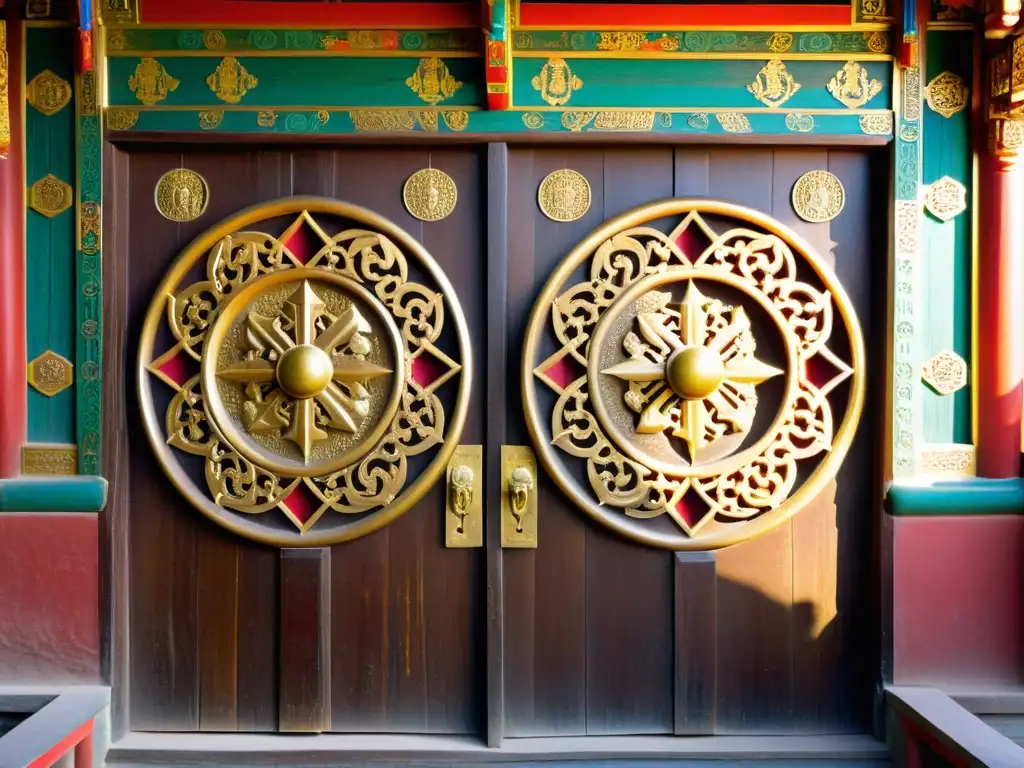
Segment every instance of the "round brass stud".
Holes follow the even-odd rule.
[[[179,168],[167,172],[159,179],[154,191],[155,204],[159,212],[167,219],[177,222],[188,222],[196,219],[204,213],[209,201],[209,190],[204,178],[191,169]]]
[[[676,351],[669,359],[666,366],[666,378],[671,388],[681,397],[686,400],[703,400],[715,392],[723,382],[725,375],[725,368],[719,355],[706,347],[689,347]]]
[[[559,222],[570,222],[579,219],[589,210],[591,203],[591,188],[585,176],[575,170],[563,169],[553,172],[544,178],[538,188],[538,202],[540,209],[549,219]]]
[[[433,222],[444,219],[453,212],[457,201],[457,187],[452,177],[440,170],[433,168],[426,168],[416,172],[407,179],[403,188],[403,200],[406,208],[411,215],[422,221]]]

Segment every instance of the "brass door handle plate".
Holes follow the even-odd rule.
[[[502,446],[502,473],[501,534],[502,546],[508,548],[536,548],[538,531],[537,518],[537,464],[532,450],[524,446]]]
[[[461,445],[456,448],[447,466],[447,497],[445,517],[446,546],[456,548],[482,547],[483,543],[483,495],[481,491],[482,471],[482,447],[477,445]]]

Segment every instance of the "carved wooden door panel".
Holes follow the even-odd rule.
[[[131,730],[479,733],[483,715],[483,549],[444,549],[445,466],[456,442],[482,444],[484,390],[472,380],[471,337],[482,337],[485,300],[481,161],[477,150],[222,151],[112,153],[114,265],[113,292],[123,294],[127,318],[108,318],[127,339],[126,359],[133,361],[122,443],[128,481],[114,490],[125,495],[130,569],[127,582],[129,723]],[[442,167],[458,187],[458,203],[447,218],[425,222],[411,216],[402,202],[402,185],[416,170]],[[454,199],[441,187],[426,202],[425,218]]]
[[[510,149],[508,161],[508,339],[523,339],[524,350],[509,349],[508,367],[523,389],[511,388],[505,443],[533,447],[538,457],[536,548],[503,550],[505,736],[867,731],[878,665],[872,493],[876,479],[870,453],[874,417],[858,424],[867,369],[883,322],[871,309],[885,282],[886,216],[870,192],[883,186],[884,161],[864,152],[793,149],[657,148],[590,150]],[[809,222],[794,213],[793,185],[810,171],[829,171],[832,177],[810,177],[813,196],[798,199]],[[545,193],[545,178],[564,168],[583,176],[565,178]],[[878,413],[869,387],[865,414]]]

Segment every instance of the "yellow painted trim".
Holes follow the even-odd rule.
[[[892,24],[882,23],[865,23],[853,25],[833,25],[817,26],[780,24],[747,26],[726,24],[653,27],[649,25],[633,25],[595,30],[594,25],[590,24],[580,26],[562,25],[517,26],[510,32],[551,31],[612,31],[639,31],[653,33],[663,32],[718,31],[725,29],[730,32],[774,32],[778,31],[795,32],[849,32],[884,31],[892,29]]]
[[[565,59],[610,59],[689,60],[753,60],[764,61],[770,59],[801,61],[802,60],[855,61],[894,61],[894,55],[881,53],[839,53],[777,54],[769,51],[725,53],[711,52],[678,52],[632,51],[628,52],[606,51],[530,50],[514,49],[514,58],[519,59],[536,58],[547,59],[555,55]]]
[[[872,115],[889,114],[893,110],[888,108],[870,109],[832,109],[822,108],[800,109],[760,107],[737,107],[725,106],[709,107],[705,106],[661,107],[652,106],[638,107],[581,106],[568,107],[532,106],[520,106],[504,111],[527,112],[623,112],[650,111],[675,114],[684,113],[705,112],[709,114],[718,113],[771,114],[852,115]]]
[[[107,53],[110,58],[222,58],[227,55],[245,58],[307,57],[370,58],[376,57],[397,58],[422,58],[427,55],[442,58],[482,58],[483,50],[471,51],[402,51],[373,49],[367,50],[347,50],[343,51],[316,49],[298,51],[294,50],[259,50],[226,48],[215,50],[129,50],[121,49]]]
[[[308,30],[313,31],[348,30],[355,31],[378,30],[454,31],[479,30],[478,26],[457,27],[459,26],[433,27],[427,25],[391,24],[384,27],[378,23],[370,25],[350,24],[271,24],[236,23],[209,25],[182,23],[148,23],[118,22],[104,19],[103,25],[113,29],[183,29],[199,31],[208,30],[248,30],[257,29],[261,30],[304,31]],[[160,0],[166,3],[170,0]]]
[[[114,104],[104,107],[108,109],[139,112],[170,112],[191,111],[234,112],[261,112],[265,111],[298,112],[322,111],[337,112],[366,111],[392,111],[439,112],[457,111],[476,112],[487,110],[478,106],[444,105],[432,106],[349,106],[269,105],[252,106],[242,105],[149,105]]]

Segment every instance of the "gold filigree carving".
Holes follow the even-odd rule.
[[[949,350],[938,353],[934,356],[923,366],[922,379],[937,394],[945,396],[955,393],[967,385],[968,379],[968,366],[965,360],[954,351]]]
[[[949,118],[966,108],[969,101],[969,89],[961,77],[946,70],[929,82],[925,90],[925,98],[930,109],[946,118]]]
[[[408,212],[419,220],[431,222],[442,220],[451,214],[457,204],[457,186],[451,176],[437,169],[428,168],[417,171],[408,178],[403,187],[403,201]]]
[[[137,23],[138,19],[138,0],[103,0],[102,11],[102,16],[105,21],[119,23]]]
[[[72,87],[68,81],[48,69],[32,78],[26,85],[26,99],[32,106],[44,115],[52,115],[57,113],[69,103],[72,97]]]
[[[849,61],[836,74],[827,85],[827,89],[831,95],[847,107],[853,109],[862,107],[882,91],[883,85],[880,81],[871,79],[867,70],[855,61]]]
[[[223,50],[227,44],[226,35],[220,30],[205,30],[203,33],[203,39],[204,47],[209,50]]]
[[[715,115],[716,120],[725,131],[729,133],[750,133],[752,130],[749,120],[745,114],[738,112],[722,112]]]
[[[785,62],[778,59],[772,59],[758,73],[752,83],[747,86],[747,90],[760,102],[769,107],[776,108],[782,106],[802,87],[786,69]]]
[[[402,110],[360,110],[350,112],[350,117],[356,130],[360,132],[414,131],[418,123],[414,112]]]
[[[443,110],[441,114],[442,119],[447,127],[451,130],[456,132],[465,130],[469,126],[470,116],[469,111],[463,110]]]
[[[926,476],[953,477],[972,477],[976,475],[975,448],[972,444],[932,444],[924,446],[921,450],[918,465],[921,473]]]
[[[636,211],[606,225],[574,249],[555,271],[541,295],[526,332],[523,392],[535,446],[551,476],[592,516],[636,541],[674,549],[707,549],[726,546],[778,525],[832,479],[850,443],[863,401],[863,342],[849,303],[822,262],[813,254],[796,251],[790,234],[759,213],[713,201],[697,204],[669,201]],[[553,389],[556,400],[550,413],[542,412],[540,388]],[[668,216],[682,219],[668,235],[659,228]],[[555,353],[539,358],[548,338],[555,339]],[[679,532],[646,521],[664,516]]]
[[[967,191],[964,185],[949,176],[944,176],[927,187],[924,200],[925,208],[934,216],[944,222],[952,219],[967,209]]]
[[[200,130],[212,130],[217,128],[223,120],[224,114],[223,110],[205,110],[198,113],[198,122]]]
[[[164,100],[170,92],[175,91],[180,83],[177,79],[171,76],[160,62],[154,58],[146,57],[141,59],[133,74],[128,80],[128,86],[140,103],[150,106]]]
[[[786,129],[795,132],[809,132],[813,130],[815,123],[812,115],[805,113],[790,113],[786,115],[785,121]]]
[[[639,51],[647,41],[645,33],[636,31],[618,31],[616,32],[601,32],[596,46],[597,50],[610,51]]]
[[[62,356],[50,350],[48,350],[28,363],[28,382],[36,391],[50,398],[73,385],[73,364]]]
[[[770,51],[774,53],[783,53],[789,50],[792,46],[794,42],[794,36],[792,33],[780,32],[776,32],[771,35],[767,42],[767,46]]]
[[[861,115],[859,119],[859,125],[862,133],[869,135],[888,135],[892,133],[893,129],[893,114],[890,112],[880,114],[875,114]]]
[[[522,116],[522,120],[526,129],[535,130],[541,129],[544,125],[544,118],[542,114],[538,112],[525,112]]]
[[[1004,119],[990,119],[989,123],[990,129],[990,139],[993,151],[998,155],[1012,157],[1018,156],[1024,146],[1024,121]]]
[[[903,119],[909,122],[916,122],[920,120],[921,114],[921,81],[919,68],[915,65],[901,70],[902,76],[902,97]]]
[[[460,373],[461,366],[442,350],[445,317],[454,315],[460,354],[466,354],[468,340],[458,304],[424,284],[412,281],[404,249],[373,228],[379,222],[357,208],[324,201],[328,227],[335,221],[355,221],[357,226],[331,235],[309,211],[303,211],[279,237],[244,230],[192,248],[181,258],[188,263],[165,279],[147,313],[140,362],[146,387],[170,385],[173,395],[162,420],[148,394],[142,400],[149,440],[163,463],[171,465],[179,452],[203,458],[205,489],[194,482],[177,484],[188,499],[205,513],[239,533],[277,544],[303,545],[352,539],[380,526],[415,502],[443,470],[451,449],[445,449],[445,412],[437,391]],[[289,212],[284,204],[274,204],[242,221],[244,226]],[[292,535],[272,521],[262,528],[258,516],[276,509],[292,522]],[[424,453],[428,459],[423,482],[410,484],[410,460]],[[464,420],[469,383],[461,380],[455,402],[455,424]],[[174,344],[158,357],[151,350],[167,322]],[[436,280],[435,266],[419,250],[416,255],[427,280]],[[198,283],[180,282],[205,257],[205,271]],[[341,515],[325,524],[319,522],[330,510]],[[419,247],[402,232],[403,247]],[[236,512],[253,521],[240,528]]]
[[[37,476],[42,475],[76,475],[78,470],[78,454],[76,445],[58,444],[29,444],[22,447],[21,456],[21,471],[23,475]]]
[[[110,108],[106,112],[106,125],[108,129],[118,131],[129,130],[135,126],[139,118],[139,113],[135,110]]]
[[[257,127],[270,128],[275,126],[279,114],[273,110],[265,110],[257,112]]]
[[[919,202],[896,200],[894,206],[895,210],[896,250],[898,255],[917,257],[919,247],[920,209]]]
[[[585,176],[571,169],[562,169],[553,172],[544,178],[538,188],[538,204],[543,214],[553,221],[567,222],[579,219],[589,210],[591,203],[591,188]]]
[[[452,96],[463,84],[452,76],[444,62],[438,57],[432,56],[420,59],[415,72],[406,80],[406,84],[422,101],[434,106]]]
[[[884,19],[887,18],[887,5],[886,0],[859,0],[861,19],[867,21]]]
[[[7,51],[7,29],[5,20],[0,20],[0,160],[8,158],[11,136],[10,111],[9,99],[9,57]]]
[[[617,131],[648,131],[653,130],[656,113],[652,110],[618,110],[614,111],[600,111],[594,116],[592,130]]]
[[[531,80],[532,87],[539,92],[543,101],[552,106],[563,106],[569,102],[573,93],[583,87],[583,81],[573,74],[565,59],[558,57],[548,59],[541,68],[540,73]]]
[[[253,76],[232,56],[223,58],[215,71],[206,78],[207,85],[221,101],[231,104],[239,103],[246,94],[258,85],[258,79]]]
[[[160,214],[171,221],[184,222],[195,220],[205,211],[209,200],[209,191],[205,179],[197,173],[189,169],[180,168],[171,170],[162,175],[158,181],[154,191],[155,204]]]
[[[29,189],[29,208],[48,218],[52,218],[62,213],[70,208],[74,201],[72,187],[52,174],[48,174],[31,185]]]
[[[845,203],[845,191],[840,181],[835,175],[823,170],[815,170],[803,174],[794,185],[792,192],[792,204],[795,211],[803,220],[814,223],[830,221],[840,213]]]
[[[93,201],[86,201],[81,204],[79,215],[80,221],[78,246],[83,253],[91,256],[99,252],[101,248],[101,205]]]

